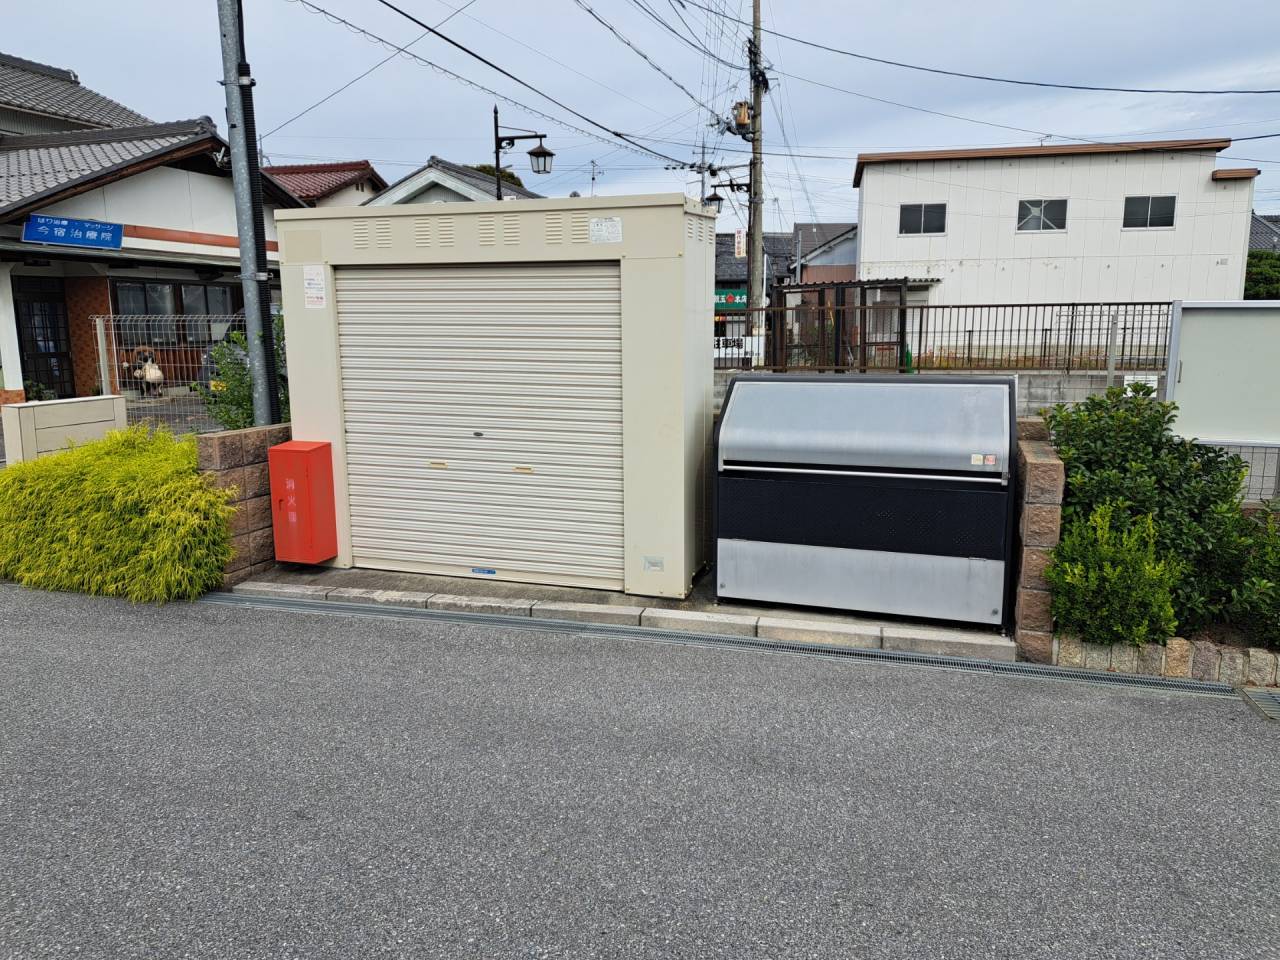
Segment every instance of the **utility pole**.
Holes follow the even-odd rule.
[[[700,161],[698,168],[700,175],[700,201],[705,204],[707,197],[708,170],[706,162],[706,140],[704,135],[701,144],[701,152]]]
[[[496,104],[493,109],[494,125],[494,172],[496,200],[502,201],[501,153],[502,141],[499,132],[499,110]]]
[[[762,133],[763,99],[769,83],[761,66],[761,0],[753,0],[753,27],[752,38],[748,43],[748,55],[752,88],[752,114],[750,120],[750,133],[752,152],[750,174],[748,241],[748,311],[758,311],[765,306],[764,248],[763,239],[764,204],[763,195],[763,150]],[[753,322],[763,321],[763,312],[752,313]]]
[[[591,183],[590,196],[595,197],[595,188],[596,180],[598,175],[603,175],[606,171],[599,167],[596,161],[593,158],[590,162],[591,170]]]
[[[239,246],[249,368],[251,376],[254,423],[261,426],[279,422],[280,415],[267,268],[264,215],[252,95],[253,82],[245,52],[241,0],[217,0],[220,29],[231,166]]]

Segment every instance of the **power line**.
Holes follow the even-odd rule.
[[[469,14],[464,14],[465,18],[489,31],[498,35],[600,87],[641,107],[651,113],[657,114],[661,112],[652,106],[634,98],[624,91],[615,88],[577,69],[571,65],[528,43],[518,37],[504,31],[484,20]],[[450,9],[456,9],[443,0],[434,1]]]
[[[407,50],[308,0],[288,0],[343,26],[352,31],[427,66],[468,86],[486,93],[541,118],[577,133],[605,142],[611,142],[606,138],[525,104]],[[632,149],[682,167],[688,164],[634,141],[627,135],[613,130],[566,105],[492,63],[479,55],[467,50],[469,54],[592,126],[604,131],[611,137],[624,142]],[[462,49],[466,48],[428,27],[428,30]],[[409,14],[399,11],[410,20],[422,26],[427,26]],[[377,0],[387,5],[385,0]]]
[[[590,125],[606,132],[611,136],[626,141],[626,135],[616,131],[567,105],[466,46],[442,33],[388,0],[375,0],[380,4],[428,31],[452,46],[523,87],[533,92]],[[634,142],[631,144],[678,165],[685,166],[684,162],[664,155]]]
[[[633,4],[650,18],[683,43],[701,53],[710,55],[719,63],[730,68],[740,70],[747,70],[744,66],[722,58],[708,50],[695,40],[687,37],[666,21],[643,0],[630,0]],[[687,23],[677,10],[677,15],[688,28]]]
[[[259,138],[263,141],[268,137],[294,122],[335,97],[362,79],[366,77],[429,35],[429,33],[424,32],[408,44],[399,48],[360,74],[343,84],[327,95],[265,133]],[[464,5],[455,9],[435,25],[440,27],[478,1],[468,0]]]
[[[955,71],[886,59],[834,47],[763,27],[765,33],[810,47],[845,56],[875,63],[934,74],[1015,85],[1083,91],[1149,94],[1206,95],[1229,95],[1278,94],[1280,89],[1199,89],[1133,88],[1059,83],[1009,78]],[[680,1],[719,16],[729,16],[694,0]],[[739,24],[748,25],[746,21],[736,20]]]
[[[707,111],[714,117],[718,117],[717,109],[708,105],[698,97],[609,22],[602,17],[584,0],[574,0],[577,6],[589,15],[653,69],[686,95],[693,102]],[[388,0],[377,0],[384,3]]]

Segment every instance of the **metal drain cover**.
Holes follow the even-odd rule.
[[[1243,688],[1242,692],[1247,699],[1268,718],[1275,720],[1280,720],[1280,690],[1273,688]]]

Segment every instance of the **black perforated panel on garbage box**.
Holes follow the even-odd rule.
[[[832,547],[1005,560],[1009,489],[997,485],[898,477],[889,478],[771,473],[745,471],[719,475],[717,487],[718,538]]]

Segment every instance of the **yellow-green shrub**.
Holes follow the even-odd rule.
[[[122,597],[141,603],[193,598],[221,585],[223,569],[230,555],[228,495],[196,470],[195,440],[138,426],[61,453],[0,469],[0,577],[32,587]]]

